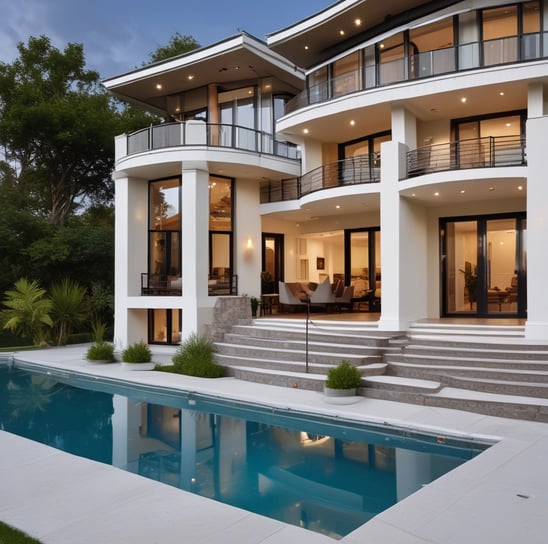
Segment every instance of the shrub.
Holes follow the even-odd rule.
[[[114,347],[111,343],[102,342],[100,343],[96,343],[91,345],[88,349],[86,356],[87,359],[93,361],[107,361],[112,362],[115,360],[114,355]]]
[[[217,378],[224,376],[224,368],[215,362],[214,354],[216,350],[213,341],[205,336],[200,336],[196,334],[192,334],[181,344],[173,358],[173,362],[174,372],[192,376],[208,378]]]
[[[361,373],[356,367],[347,360],[342,360],[337,367],[331,368],[328,372],[326,387],[333,389],[354,389],[360,386],[361,380]]]
[[[147,363],[151,361],[152,356],[151,351],[148,345],[141,341],[141,342],[132,344],[125,349],[122,353],[122,361],[129,363]]]

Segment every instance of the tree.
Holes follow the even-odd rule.
[[[57,345],[65,345],[69,334],[76,328],[88,319],[90,315],[90,307],[87,298],[86,289],[76,282],[66,278],[60,282],[53,284],[50,289],[50,296],[52,303],[51,315],[54,329],[57,335]]]
[[[25,194],[31,208],[46,216],[53,225],[63,225],[78,206],[92,202],[109,202],[113,195],[111,175],[114,161],[114,136],[120,128],[121,119],[112,100],[101,87],[98,73],[86,68],[82,44],[68,44],[62,52],[54,48],[47,37],[29,38],[27,45],[18,44],[19,56],[12,64],[0,63],[0,144],[5,150],[5,161],[0,169],[0,183],[7,179]]]
[[[36,279],[30,282],[23,278],[16,282],[14,290],[7,291],[4,303],[5,309],[0,312],[0,320],[4,329],[8,330],[23,338],[32,338],[34,345],[44,345],[47,335],[46,330],[54,325],[50,315],[52,310],[52,301],[45,296],[46,291],[40,287]]]
[[[178,31],[172,35],[167,45],[160,46],[153,52],[148,55],[151,63],[157,62],[183,54],[200,47],[200,45],[192,36],[186,35],[181,35]]]

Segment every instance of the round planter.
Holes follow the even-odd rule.
[[[362,398],[356,395],[357,390],[356,388],[350,389],[332,389],[324,386],[324,393],[326,402],[332,404],[352,404],[358,402]]]
[[[138,363],[134,363],[122,362],[121,365],[123,369],[131,371],[136,371],[153,370],[155,366],[155,362]]]

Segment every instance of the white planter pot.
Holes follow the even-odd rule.
[[[358,402],[362,397],[356,395],[357,388],[351,389],[332,389],[324,386],[324,391],[325,401],[330,404],[352,404]]]
[[[123,369],[131,371],[138,371],[153,370],[155,366],[155,362],[139,363],[132,363],[122,362],[121,365]]]

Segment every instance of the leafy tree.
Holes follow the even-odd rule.
[[[7,291],[4,303],[5,309],[0,312],[0,321],[4,329],[9,330],[22,338],[32,338],[35,345],[41,345],[46,342],[47,330],[54,325],[51,317],[52,307],[52,301],[45,296],[46,291],[40,287],[36,279],[30,282],[23,278],[16,282],[14,290]]]
[[[53,284],[50,289],[50,296],[52,304],[51,316],[53,320],[53,324],[57,337],[57,345],[65,345],[69,334],[89,318],[90,310],[86,289],[76,282],[66,278],[60,282]]]
[[[186,35],[181,35],[178,31],[172,35],[167,45],[160,46],[153,52],[148,55],[151,63],[157,62],[183,54],[200,47],[200,45],[192,36]]]
[[[65,224],[69,216],[80,206],[89,202],[109,202],[112,198],[113,138],[120,128],[121,120],[112,100],[101,87],[98,72],[86,69],[82,44],[68,44],[63,51],[54,48],[46,36],[30,37],[27,44],[18,44],[19,56],[12,64],[0,63],[0,144],[5,150],[5,161],[0,171],[0,181],[8,180],[26,195],[30,207],[47,217],[53,225]]]

